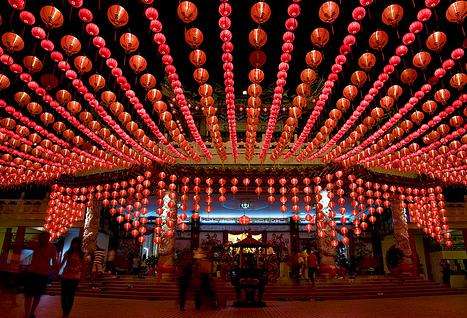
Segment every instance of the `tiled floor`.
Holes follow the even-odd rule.
[[[98,299],[82,297],[76,299],[71,317],[90,318],[143,318],[162,317],[166,318],[181,317],[224,318],[254,318],[258,317],[279,318],[323,317],[328,318],[340,317],[353,318],[405,318],[427,317],[432,318],[466,318],[467,306],[467,295],[455,295],[453,296],[441,296],[393,299],[381,299],[344,301],[272,302],[268,303],[268,307],[261,309],[244,309],[228,308],[217,311],[209,310],[197,312],[190,308],[184,312],[179,312],[173,302],[155,301],[143,301],[137,300],[127,301],[123,299]],[[37,312],[36,318],[56,318],[61,317],[59,296],[44,296]],[[0,297],[0,318],[22,318],[22,296],[17,297],[19,307],[9,308],[4,297]]]

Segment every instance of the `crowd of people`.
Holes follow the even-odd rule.
[[[290,259],[289,264],[291,268],[291,275],[295,282],[299,282],[302,279],[308,280],[314,284],[316,275],[318,268],[318,259],[316,253],[312,250],[303,250],[302,252],[298,252],[292,255],[291,255]]]
[[[40,302],[41,298],[46,292],[48,284],[53,280],[59,280],[61,287],[61,300],[62,318],[68,318],[73,307],[76,291],[80,282],[85,276],[89,277],[91,284],[97,282],[104,272],[106,267],[112,272],[114,272],[113,260],[113,249],[106,255],[105,250],[98,248],[94,253],[87,255],[83,252],[81,239],[78,236],[72,239],[69,247],[61,257],[54,246],[50,241],[48,233],[44,232],[39,235],[37,240],[33,240],[26,243],[25,248],[31,251],[30,263],[23,267],[22,271],[9,271],[8,277],[2,277],[2,281],[8,281],[8,284],[2,283],[2,290],[7,292],[4,294],[11,295],[13,307],[16,303],[16,293],[18,289],[24,293],[24,318],[34,318],[36,315],[36,310]]]
[[[281,263],[288,264],[286,274],[296,282],[307,280],[314,285],[319,269],[319,257],[313,249],[305,249],[299,252],[290,254],[281,261],[272,247],[266,248],[262,247],[246,253],[241,253],[233,248],[225,248],[222,253],[212,253],[201,248],[192,251],[188,249],[178,252],[176,257],[175,270],[179,291],[179,306],[181,310],[185,310],[187,297],[193,295],[196,309],[206,306],[214,308],[219,306],[213,277],[216,276],[227,281],[232,279],[231,275],[236,269],[245,268],[261,269],[265,274],[265,284],[277,281],[281,274]],[[48,235],[45,231],[39,235],[38,240],[28,242],[26,248],[32,251],[31,262],[18,277],[24,294],[24,318],[34,318],[36,310],[44,294],[51,279],[60,279],[62,318],[69,316],[73,306],[76,291],[81,279],[85,277],[89,279],[92,287],[98,289],[97,285],[105,272],[117,278],[119,271],[116,261],[116,251],[113,247],[107,251],[99,247],[91,254],[85,255],[82,250],[81,240],[77,237],[73,238],[67,251],[60,258]],[[142,278],[146,275],[152,275],[157,273],[157,260],[154,256],[141,258],[139,253],[128,253],[126,272]],[[449,281],[451,270],[447,261],[443,260],[441,264],[444,284],[449,285]]]

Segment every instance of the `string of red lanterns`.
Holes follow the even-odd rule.
[[[261,95],[263,90],[261,84],[264,79],[264,73],[261,68],[266,60],[258,58],[250,58],[250,63],[253,67],[248,74],[250,84],[247,90],[248,96],[246,113],[247,114],[245,145],[245,157],[247,161],[251,161],[254,155],[260,113],[262,104]],[[254,47],[256,50],[250,53],[250,57],[261,56],[265,53],[260,49],[267,43],[267,33],[260,26],[269,20],[271,13],[270,7],[266,2],[260,1],[252,5],[250,12],[250,16],[253,21],[257,23],[257,27],[249,32],[249,44]]]
[[[222,58],[224,74],[224,81],[225,101],[227,108],[227,116],[232,153],[234,159],[235,161],[238,157],[237,132],[236,131],[235,98],[234,81],[234,72],[233,57],[232,53],[234,48],[232,41],[232,32],[230,31],[231,21],[230,16],[232,12],[232,8],[228,0],[222,0],[218,9],[220,16],[218,24],[221,29],[219,36],[222,42],[222,52],[223,50]]]
[[[66,233],[73,223],[83,217],[85,207],[96,207],[100,204],[110,208],[109,213],[134,237],[143,244],[146,228],[149,198],[151,191],[151,172],[147,171],[143,175],[124,181],[81,187],[66,187],[54,185],[51,192],[45,228],[56,238]],[[349,194],[353,218],[353,233],[358,235],[369,227],[367,221],[374,224],[376,217],[384,212],[383,206],[387,208],[398,202],[403,209],[408,208],[412,221],[421,227],[426,227],[425,233],[433,237],[437,242],[448,245],[448,221],[446,217],[444,198],[441,187],[416,188],[374,183],[349,174]],[[349,242],[347,224],[346,195],[344,177],[346,173],[338,171],[333,174],[326,174],[324,190],[321,186],[323,180],[318,176],[313,178],[314,188],[310,187],[311,179],[307,177],[302,180],[304,186],[301,192],[298,186],[299,181],[296,177],[278,178],[280,198],[280,211],[285,213],[288,209],[286,203],[291,202],[291,219],[295,222],[304,222],[306,229],[310,231],[315,223],[319,237],[330,236],[332,245],[337,247],[337,225],[336,218],[340,219],[339,231],[342,236],[341,240],[346,246]],[[154,233],[154,242],[159,245],[165,237],[173,237],[176,225],[180,230],[187,229],[186,224],[189,194],[193,193],[192,201],[193,219],[199,219],[202,187],[204,187],[206,212],[211,212],[214,177],[194,177],[191,192],[189,186],[190,178],[171,174],[166,185],[166,172],[158,172],[156,188],[156,215]],[[238,190],[238,178],[230,178],[230,191],[234,196]],[[266,180],[269,187],[267,196],[270,204],[275,201],[269,199],[274,192],[270,190],[276,179],[271,177]],[[225,196],[226,179],[218,178],[220,196]],[[252,219],[245,214],[237,222],[245,225],[251,223]],[[254,191],[259,197],[262,193],[256,189],[262,184],[262,178],[256,178]],[[316,216],[311,215],[311,196],[314,192]],[[241,180],[246,192],[251,181],[248,176]],[[302,209],[300,196],[302,196],[305,218],[301,219],[299,213]],[[177,194],[178,189],[183,193],[179,198]],[[181,212],[177,212],[179,199]],[[427,204],[436,210],[426,208]],[[290,188],[285,187],[290,183]],[[179,188],[179,182],[183,185]]]
[[[175,93],[175,100],[184,116],[189,129],[192,136],[208,160],[212,159],[212,155],[203,140],[196,126],[183,90],[176,68],[173,63],[173,58],[170,52],[170,46],[166,43],[166,38],[163,32],[163,26],[159,19],[159,14],[157,9],[152,6],[148,6],[145,11],[145,15],[150,23],[150,29],[153,34],[154,32],[153,41],[157,46],[159,55],[161,56],[162,62],[165,65],[164,70],[174,93]],[[190,2],[192,5],[188,6],[186,15],[192,17],[196,7]]]
[[[34,145],[31,141],[21,136],[10,130],[1,127],[0,131],[5,137],[3,140],[6,141],[7,136],[9,138],[8,142],[14,147],[20,145],[21,152],[20,157],[25,157],[32,161],[36,161],[51,166],[55,166],[59,168],[70,167],[69,173],[74,173],[78,170],[81,169],[85,170],[90,168],[90,166],[86,166],[84,163],[76,162],[70,166],[66,160],[61,153],[56,153],[40,145],[37,148],[33,149]],[[18,153],[17,151],[8,147],[1,146],[5,151],[10,153],[14,151]],[[39,158],[39,152],[42,151],[41,157],[45,158],[52,157],[53,160]],[[32,155],[29,155],[28,152],[31,152]]]
[[[214,145],[221,160],[225,161],[227,157],[220,130],[219,121],[216,115],[217,109],[214,105],[213,90],[212,86],[208,84],[209,72],[203,67],[206,61],[206,54],[200,47],[204,40],[203,33],[201,30],[195,27],[192,27],[185,31],[185,42],[194,50],[190,52],[189,57],[191,64],[196,68],[193,73],[194,80],[199,84],[198,93],[200,99],[199,103],[201,106],[205,115],[205,121],[209,131],[213,145]],[[179,17],[185,22],[186,20],[185,15],[186,7],[191,6],[196,7],[189,2],[184,2],[179,4]],[[194,16],[190,22],[192,22],[197,18]]]
[[[31,32],[33,36],[41,41],[41,46],[45,51],[50,53],[51,59],[58,64],[60,69],[67,74],[67,78],[73,81],[73,85],[78,92],[83,95],[88,94],[86,86],[81,86],[82,82],[78,80],[76,72],[72,71],[69,64],[63,60],[63,56],[57,51],[53,51],[54,45],[51,40],[45,40],[45,31],[39,27],[33,27]],[[138,148],[143,149],[120,128],[105,111],[90,92],[87,96],[89,105],[95,105],[92,107],[99,109],[98,113],[103,117],[106,122],[115,124],[114,130],[129,143]],[[53,107],[57,107],[58,102],[55,101],[51,96],[46,93],[45,89],[41,87],[35,82],[31,80],[31,76],[28,74],[25,76],[21,76],[22,80],[28,83],[28,87],[32,90],[36,92],[37,95],[41,96],[46,103]],[[63,108],[61,108],[62,112],[58,112],[62,115],[66,114]],[[151,154],[151,158],[154,159],[161,160]],[[69,117],[75,118],[68,113]],[[54,102],[54,106],[50,105]]]
[[[314,108],[303,129],[299,136],[289,151],[283,157],[287,159],[295,154],[305,142],[315,123],[324,109],[327,101],[338,78],[338,74],[342,72],[343,66],[347,61],[346,55],[350,54],[353,46],[356,42],[356,38],[355,36],[361,29],[360,21],[364,19],[366,15],[366,7],[370,5],[374,1],[361,1],[361,6],[355,8],[352,12],[353,21],[349,23],[347,30],[349,34],[344,38],[339,50],[340,54],[335,58],[335,62],[331,67],[331,71],[328,75]]]
[[[56,46],[52,40],[45,39],[45,31],[40,27],[32,27],[31,32],[34,38],[40,40],[41,48],[50,54],[51,59],[55,62],[60,70],[66,75],[65,77],[71,81],[74,88],[87,102],[96,112],[124,141],[146,157],[137,160],[142,161],[146,164],[150,163],[148,159],[158,162],[164,162],[162,159],[156,156],[142,147],[122,129],[118,123],[113,120],[95,97],[93,93],[90,92],[85,84],[79,79],[78,74],[74,71],[69,63],[63,60],[63,56],[58,49],[54,50]],[[91,71],[92,63],[88,58],[83,56],[78,56],[75,60],[75,66],[79,73]],[[133,126],[138,126],[135,122]],[[133,150],[129,150],[130,154]],[[78,58],[79,63],[76,62]],[[135,153],[137,157],[139,156]]]
[[[467,124],[464,124],[464,126],[459,128],[443,137],[441,139],[429,144],[426,146],[420,148],[414,152],[410,153],[387,164],[386,166],[396,167],[403,162],[408,164],[412,163],[412,158],[419,156],[422,154],[429,153],[429,154],[434,153],[435,149],[440,148],[441,151],[444,152],[448,149],[451,148],[452,151],[459,149],[461,147],[461,143],[455,139],[459,137],[463,137],[467,130]],[[443,145],[447,144],[450,143],[449,148],[446,148]],[[441,146],[443,146],[442,150],[441,150]],[[414,150],[417,147],[413,147]],[[439,125],[438,130],[440,126]]]
[[[80,157],[80,160],[85,157],[89,160],[96,162],[98,162],[98,166],[102,168],[106,168],[110,169],[116,166],[116,163],[95,156],[82,150],[75,146],[71,147],[69,143],[68,143],[62,139],[58,138],[55,134],[51,133],[41,126],[35,123],[27,117],[23,115],[19,112],[15,110],[12,106],[8,106],[4,101],[0,99],[0,108],[3,108],[7,113],[11,115],[22,123],[25,127],[30,129],[34,131],[29,137],[32,142],[37,143],[41,142],[41,137],[38,135],[41,135],[47,139],[55,143],[51,148],[61,147],[62,151],[66,149],[71,149],[72,152],[76,152]],[[120,162],[120,164],[125,165],[125,162]],[[113,160],[117,157],[112,157]]]
[[[467,94],[463,94],[450,105],[445,108],[438,116],[433,117],[428,123],[421,126],[416,130],[406,137],[394,145],[391,146],[385,150],[372,156],[362,159],[362,162],[366,164],[370,164],[376,160],[381,158],[386,155],[393,152],[411,142],[425,133],[431,128],[438,124],[441,121],[463,105],[467,100]]]
[[[59,39],[55,35],[70,19],[52,5],[40,6],[36,15],[26,10],[25,1],[9,1],[10,7],[18,12],[10,16],[29,30],[36,44],[30,52],[29,35],[9,29],[1,35],[0,60],[7,74],[0,74],[0,91],[23,86],[28,87],[11,95],[19,107],[8,106],[3,99],[0,103],[1,112],[8,116],[1,119],[1,158],[2,185],[15,185],[33,181],[44,182],[65,174],[102,169],[129,168],[135,165],[158,163],[175,163],[177,159],[202,160],[187,140],[179,121],[174,119],[163,102],[158,103],[166,92],[154,88],[157,82],[154,75],[146,71],[151,61],[139,53],[140,45],[138,35],[128,31],[130,17],[125,8],[117,4],[107,8],[107,19],[113,26],[116,39],[125,52],[123,63],[118,63],[103,36],[91,11],[83,7],[83,1],[70,1],[71,13],[77,15],[98,56],[106,62],[101,69],[111,74],[110,79],[92,71],[100,70],[100,65],[81,53],[82,45],[79,35],[66,34]],[[454,49],[443,63],[388,121],[383,122],[385,115],[394,113],[391,109],[403,92],[402,87],[394,83],[373,109],[366,110],[385,84],[402,57],[407,55],[409,46],[413,48],[413,55],[403,63],[411,65],[400,73],[400,83],[409,87],[426,75],[426,69],[433,66],[436,54],[443,57],[448,35],[439,29],[431,30],[429,20],[440,13],[440,0],[426,0],[409,27],[394,55],[386,60],[382,52],[389,41],[387,32],[379,29],[369,34],[369,47],[380,53],[387,64],[357,108],[328,142],[322,145],[337,127],[337,122],[354,97],[367,81],[376,62],[375,54],[366,52],[358,58],[359,69],[351,74],[349,84],[328,118],[298,159],[316,159],[322,162],[336,161],[348,166],[361,165],[424,174],[447,183],[465,183],[464,157],[465,146],[462,108],[466,98],[462,93],[467,77],[457,66],[465,54],[462,48]],[[349,36],[360,32],[360,22],[366,15],[366,9],[373,1],[363,0],[355,10],[342,44],[331,70],[335,76],[328,76],[311,116],[322,113],[339,73],[339,66],[344,66],[355,42]],[[145,1],[143,5],[173,91],[179,105],[187,103],[158,15],[150,1]],[[299,106],[306,106],[306,82],[301,78],[277,143],[271,154],[271,159],[278,160],[294,133],[302,110]],[[188,155],[183,154],[173,147],[154,122],[124,74],[127,63],[146,93],[145,99],[152,103],[173,139]],[[398,26],[404,15],[404,7],[398,4],[391,4],[382,9],[381,22],[394,29],[399,39]],[[259,112],[250,107],[247,111],[247,126],[250,130],[245,143],[247,160],[254,154]],[[334,31],[333,24],[339,16],[341,8],[333,1],[325,1],[319,8],[319,19]],[[461,30],[465,10],[460,1],[445,5],[444,19]],[[191,1],[182,1],[177,7],[177,13],[183,22],[189,24],[196,20],[198,9]],[[314,47],[322,48],[330,41],[329,31],[322,26],[312,30],[311,41]],[[251,32],[249,39],[255,50],[257,60],[263,59],[258,52],[266,40],[267,34],[258,27]],[[223,145],[217,117],[210,116],[207,122],[208,133],[217,137],[214,147],[220,149]],[[312,77],[322,51],[312,50],[304,57],[308,67],[305,73]],[[251,18],[260,25],[271,16],[261,1],[255,7],[263,9],[250,12]],[[220,30],[232,32],[230,17],[232,6],[224,0],[220,6],[225,28]],[[445,118],[446,110],[436,110],[456,95],[461,94],[461,103]],[[299,144],[298,151],[315,124],[308,119],[304,130],[285,157]],[[131,105],[127,110],[112,91],[103,88],[115,84]],[[62,88],[54,94],[48,92],[58,87],[62,76],[67,78],[64,85],[73,85],[72,92]],[[425,25],[427,38],[419,41],[417,50],[412,44]],[[424,101],[419,110],[412,110],[432,90],[434,98]],[[295,187],[291,183],[286,183],[282,190],[287,196]],[[190,131],[201,148],[204,141],[192,134],[196,127],[193,121]],[[164,146],[159,146],[142,128],[147,128]],[[50,66],[60,68],[59,76],[46,72]],[[191,60],[202,61],[203,51],[192,54]],[[146,127],[132,118],[131,111],[137,112]],[[285,209],[295,209],[290,197],[285,199]],[[46,61],[33,54],[39,45],[41,54],[46,53]],[[273,108],[283,102],[274,91]],[[255,193],[260,195],[264,189],[256,181]],[[293,44],[282,39],[287,50],[293,49]],[[247,90],[250,98],[260,89],[255,86],[254,90]],[[196,72],[195,80],[210,73]],[[228,188],[238,191],[238,184],[230,184]],[[275,131],[275,121],[266,131]],[[204,101],[209,105],[211,95],[206,95]],[[64,169],[67,161],[74,169]],[[203,92],[209,92],[209,86],[203,86]],[[373,134],[364,138],[370,128]],[[218,156],[226,161],[227,154]],[[232,63],[233,76],[233,59],[222,62]],[[423,43],[429,51],[421,48]],[[19,176],[25,172],[29,177]]]
[[[399,109],[397,113],[392,116],[385,124],[357,146],[351,149],[347,153],[336,158],[335,161],[343,161],[358,153],[363,152],[368,146],[372,144],[382,136],[419,103],[422,98],[432,90],[433,86],[429,84],[423,84],[419,90],[413,94],[413,95],[404,106]],[[443,67],[435,70],[434,75],[435,76],[440,79],[445,76],[447,70],[451,69],[454,66],[446,59],[442,64]],[[434,102],[426,101],[422,107],[424,111],[429,113],[433,112],[436,105],[433,107]],[[391,93],[388,89],[388,95],[393,100],[397,100],[401,93],[401,89],[395,88]],[[461,49],[456,49],[451,53],[451,57],[455,57],[455,59],[459,59],[461,54]],[[348,143],[348,147],[352,147],[357,140],[349,140],[352,141]],[[331,155],[329,159],[333,159]]]
[[[292,53],[294,49],[294,43],[295,37],[294,32],[298,26],[298,22],[297,18],[301,12],[300,1],[296,0],[293,0],[293,3],[289,5],[287,10],[288,16],[284,24],[287,31],[282,35],[282,48],[281,61],[278,66],[278,71],[276,77],[277,79],[275,85],[273,98],[270,110],[270,113],[259,157],[263,161],[266,156],[270,146],[281,106],[285,86],[287,82],[287,76],[289,68],[289,64],[292,59]]]
[[[71,124],[84,133],[90,138],[97,143],[107,150],[112,152],[120,158],[124,158],[125,160],[132,163],[136,163],[136,161],[120,151],[110,146],[105,142],[101,139],[92,131],[81,123],[77,118],[73,116],[54,99],[53,97],[46,93],[44,89],[36,82],[32,80],[32,76],[26,72],[22,72],[19,77],[25,83],[28,88],[42,98],[44,102],[45,102],[60,114],[64,118],[70,122]],[[10,56],[4,53],[2,48],[0,45],[0,60],[3,64],[7,65],[11,68],[16,65],[20,66],[14,63],[14,59]]]
[[[412,22],[409,27],[409,32],[403,36],[403,45],[396,48],[396,54],[391,57],[388,64],[383,68],[383,72],[379,74],[378,79],[373,84],[373,86],[365,96],[365,97],[356,108],[352,115],[329,141],[315,153],[308,157],[309,160],[315,159],[332,148],[345,134],[354,124],[370,104],[388,79],[391,74],[393,74],[395,67],[401,63],[401,56],[406,55],[408,51],[407,47],[414,43],[416,35],[422,31],[423,27],[423,23],[431,18],[431,10],[427,8],[420,10],[417,16],[417,21]],[[305,151],[305,155],[298,155],[302,160],[307,154]]]
[[[130,83],[122,72],[117,68],[118,64],[115,59],[111,58],[112,54],[110,48],[106,47],[106,42],[102,35],[99,35],[99,27],[92,22],[94,17],[90,10],[79,6],[81,8],[78,12],[78,16],[84,25],[87,34],[92,37],[92,44],[98,49],[99,55],[106,60],[105,64],[115,78],[118,84],[124,93],[124,95],[142,119],[146,126],[150,128],[151,132],[158,138],[161,143],[167,146],[171,154],[184,160],[188,159],[171,145],[145,110],[142,104],[136,94],[132,89]],[[148,73],[146,73],[140,77],[141,85],[147,90],[152,89],[155,84],[155,77]],[[139,56],[134,55],[130,60],[130,65],[132,65],[132,59]],[[154,83],[152,85],[151,79]]]

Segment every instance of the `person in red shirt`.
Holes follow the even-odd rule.
[[[308,275],[309,280],[314,284],[315,283],[315,279],[316,271],[318,267],[318,262],[317,257],[314,252],[315,251],[310,251],[308,257],[307,256]]]
[[[79,237],[74,237],[71,242],[70,247],[65,254],[60,268],[64,267],[62,275],[61,286],[61,303],[63,314],[63,318],[69,317],[74,301],[75,293],[82,275],[84,254],[81,248],[81,241]]]
[[[40,301],[41,297],[45,293],[49,277],[53,269],[56,270],[56,261],[57,253],[55,248],[49,241],[49,235],[46,231],[40,234],[38,241],[29,242],[27,247],[33,251],[31,263],[25,274],[25,281],[24,292],[25,298],[24,302],[25,318],[31,318],[35,317],[35,311]]]

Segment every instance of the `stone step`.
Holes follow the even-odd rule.
[[[357,299],[385,297],[406,297],[428,295],[437,295],[466,293],[467,291],[450,289],[434,282],[424,280],[417,277],[409,277],[403,280],[390,277],[360,277],[352,281],[344,280],[331,280],[319,279],[315,287],[306,281],[298,285],[288,282],[279,282],[267,285],[264,296],[266,300],[304,300],[312,298],[319,300],[336,299]],[[119,298],[130,299],[175,300],[178,296],[178,289],[176,281],[160,281],[152,277],[144,279],[139,279],[132,276],[124,276],[119,278],[105,277],[97,284],[100,290],[92,290],[90,282],[82,283],[79,287],[77,295],[88,297]],[[235,298],[234,290],[230,283],[215,279],[215,288],[218,295],[230,300]],[[55,282],[47,289],[50,294],[60,294],[60,282]]]

